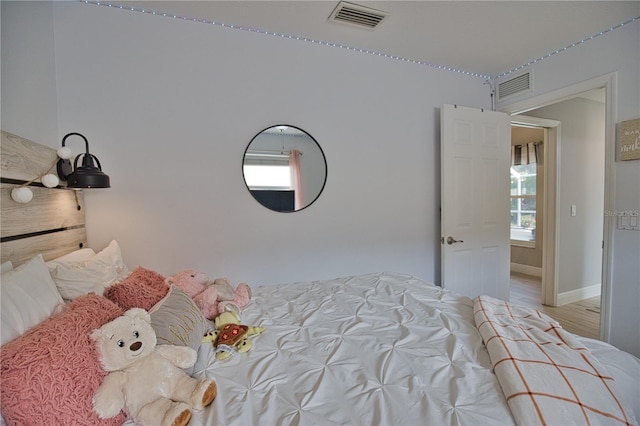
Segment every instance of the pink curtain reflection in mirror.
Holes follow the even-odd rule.
[[[295,149],[290,151],[289,158],[289,165],[291,177],[291,181],[294,192],[294,200],[295,210],[299,210],[305,207],[303,199],[302,179],[301,174],[300,162],[301,152]]]

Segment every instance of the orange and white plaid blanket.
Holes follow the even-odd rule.
[[[481,295],[474,300],[474,313],[476,325],[487,347],[494,370],[516,421],[521,425],[543,424],[569,424],[592,425],[614,424],[630,425],[637,424],[630,409],[625,410],[621,399],[615,389],[614,379],[606,370],[575,337],[561,327],[555,320],[536,310],[511,304],[507,302]]]

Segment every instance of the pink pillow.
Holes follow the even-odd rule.
[[[169,290],[169,286],[165,282],[165,277],[154,271],[146,269],[142,267],[137,267],[129,276],[118,283],[112,285],[105,290],[104,295],[105,297],[122,307],[125,311],[131,308],[137,307],[149,310],[157,303],[165,297]]]
[[[0,386],[0,399],[2,414],[8,425],[39,424],[120,425],[126,420],[123,412],[113,419],[101,420],[92,410],[92,398],[106,373],[102,369],[94,343],[89,336],[91,331],[123,314],[123,309],[101,296],[90,294],[78,298],[66,305],[61,313],[50,317],[0,348],[1,379]]]

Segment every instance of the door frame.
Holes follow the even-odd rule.
[[[604,191],[603,232],[601,302],[600,327],[600,340],[608,342],[610,334],[611,294],[614,222],[606,218],[605,211],[615,211],[615,175],[617,102],[616,96],[617,90],[617,73],[613,72],[521,101],[502,107],[500,111],[513,115],[519,114],[573,98],[580,94],[591,90],[604,88],[606,96],[605,103],[605,158]],[[558,220],[559,211],[555,208],[556,212],[552,214],[554,221]]]

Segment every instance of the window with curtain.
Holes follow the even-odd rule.
[[[536,236],[536,184],[537,174],[538,152],[541,143],[527,143],[529,144],[517,145],[512,146],[512,164],[510,169],[511,177],[511,201],[510,205],[511,223],[511,240],[529,245],[535,246]]]
[[[243,169],[245,181],[251,193],[262,205],[276,211],[287,212],[301,210],[300,166],[299,151],[291,150],[290,154],[280,153],[252,153],[248,158],[245,154]]]
[[[295,192],[292,187],[291,168],[287,162],[270,160],[272,161],[246,161],[243,167],[244,173],[245,181],[252,195],[264,206],[273,210],[282,212],[295,211]]]

